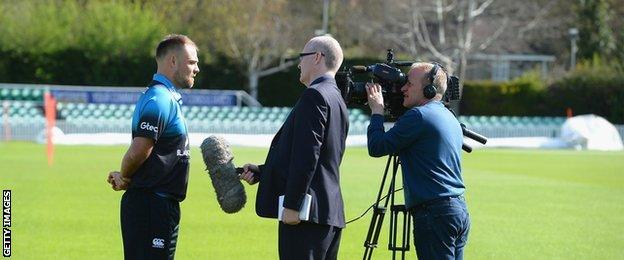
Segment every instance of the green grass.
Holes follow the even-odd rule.
[[[624,153],[526,150],[477,150],[471,154],[463,154],[464,178],[468,188],[466,195],[472,222],[466,254],[466,259],[616,259],[624,256]],[[47,166],[44,146],[28,143],[0,143],[0,189],[12,189],[13,203],[13,257],[17,259],[122,259],[122,247],[119,220],[119,201],[122,193],[112,191],[105,181],[108,171],[118,169],[125,146],[57,146],[54,166]],[[250,202],[240,213],[230,215],[223,213],[218,206],[198,149],[193,149],[190,181],[187,199],[181,204],[182,214],[180,237],[176,255],[178,259],[277,259],[277,221],[257,217],[254,212],[255,186],[246,186]],[[368,158],[365,148],[349,148],[343,162],[341,178],[348,220],[354,218],[370,205],[376,196],[386,158]],[[370,212],[366,217],[349,225],[343,232],[340,250],[340,259],[360,259],[363,252],[363,243],[370,220]],[[266,149],[250,148],[234,148],[236,165],[248,162],[260,163],[264,160]],[[388,231],[383,229],[380,245],[374,254],[374,259],[390,259],[386,236]],[[415,259],[413,246],[407,257]]]

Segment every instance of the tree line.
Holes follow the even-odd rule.
[[[153,57],[154,47],[163,36],[173,32],[187,34],[198,43],[203,71],[197,81],[197,88],[243,89],[258,97],[261,102],[276,105],[290,105],[298,94],[296,64],[285,59],[297,54],[308,39],[321,29],[323,17],[323,0],[260,0],[256,1],[232,0],[52,0],[0,0],[0,61],[0,81],[9,82],[87,85],[144,85],[155,68]],[[521,53],[555,55],[560,71],[567,71],[570,54],[569,28],[579,28],[579,62],[598,59],[610,63],[615,72],[621,72],[624,55],[624,7],[615,0],[521,0],[330,0],[329,5],[328,32],[341,41],[347,62],[362,61],[385,61],[385,49],[393,48],[400,60],[438,60],[460,78],[465,74],[467,59],[470,53],[487,53],[492,54]],[[283,93],[282,103],[271,99],[276,93]]]

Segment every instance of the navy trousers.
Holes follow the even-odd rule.
[[[414,228],[414,242],[418,258],[422,260],[435,259],[463,259],[463,251],[466,244],[470,227],[470,219],[466,204],[463,197],[449,197],[427,202],[410,209],[413,218]]]
[[[124,257],[126,260],[143,259],[174,259],[175,252],[177,241],[180,216],[179,202],[169,198],[163,197],[152,192],[132,190],[128,190],[123,194],[121,204],[121,224],[124,249]]]
[[[279,222],[279,258],[282,260],[335,260],[337,258],[341,235],[341,228],[313,223],[307,222],[302,222],[297,225],[289,225]]]

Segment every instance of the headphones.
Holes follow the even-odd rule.
[[[429,81],[429,84],[423,87],[423,93],[425,98],[430,99],[434,98],[437,92],[437,88],[434,83],[435,77],[437,73],[439,66],[437,63],[432,63],[433,65],[432,69],[427,73],[427,77]]]

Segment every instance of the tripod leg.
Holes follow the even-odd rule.
[[[374,207],[373,215],[368,230],[366,239],[364,243],[365,250],[363,258],[365,260],[371,259],[374,248],[376,248],[378,244],[378,240],[381,230],[383,223],[383,221],[388,203],[388,195],[385,198],[384,206],[380,206],[379,203],[382,199],[382,194],[384,190],[385,183],[390,165],[390,162],[393,161],[393,157],[389,156],[386,164],[380,187],[376,201]]]
[[[373,249],[377,247],[378,240],[386,210],[384,207],[378,207],[374,210],[373,214],[367,235],[364,245],[365,251],[363,259],[367,260],[371,259],[372,255]]]
[[[389,250],[396,251],[403,251],[401,252],[409,251],[410,247],[409,245],[410,235],[409,230],[411,226],[409,222],[410,218],[409,212],[407,210],[404,205],[392,205],[390,214],[391,216],[391,220],[390,227],[391,225],[390,233]],[[401,242],[399,245],[398,237],[401,236]],[[400,228],[402,232],[401,234],[397,233]]]
[[[409,222],[410,218],[410,214],[407,210],[404,212],[403,219],[403,227],[402,248],[405,249],[401,251],[402,253],[402,259],[405,259],[405,255],[407,251],[409,251],[410,245],[409,247],[410,230],[410,226]]]
[[[393,251],[393,259],[396,257],[397,251],[400,251],[402,260],[406,258],[405,257],[406,251],[409,251],[409,227],[407,222],[409,219],[409,213],[405,205],[396,205],[394,198],[394,190],[396,175],[398,171],[398,167],[400,163],[397,157],[395,157],[393,163],[393,174],[391,184],[390,183],[391,188],[389,191],[391,204],[390,207],[391,212],[390,229],[390,233],[389,250]],[[398,240],[400,234],[401,238],[401,242],[399,245]],[[398,234],[399,227],[403,233]],[[400,216],[402,218],[400,221]]]
[[[394,202],[395,184],[396,174],[400,163],[396,155],[391,155],[388,159],[383,176],[381,185],[375,205],[373,214],[367,235],[364,245],[365,249],[363,259],[367,260],[371,259],[374,248],[377,248],[379,235],[381,231],[386,210],[389,204],[391,205],[390,220],[390,229],[388,249],[393,251],[392,256],[395,260],[397,251],[401,251],[402,260],[405,258],[405,252],[409,250],[409,232],[409,222],[409,214],[404,205],[395,205]],[[393,163],[392,168],[393,172],[388,190],[384,198],[381,197],[384,187],[391,161]],[[402,242],[401,246],[397,246],[397,238],[399,222],[399,215],[402,215],[403,219],[402,234]],[[384,205],[380,207],[379,203],[385,198]]]
[[[410,250],[410,245],[411,225],[411,214],[409,211],[406,213],[406,217],[404,223],[404,228],[405,226],[404,232],[405,236],[404,237],[405,244],[404,245],[406,249],[407,250],[403,251],[403,259],[405,259],[405,252]]]

